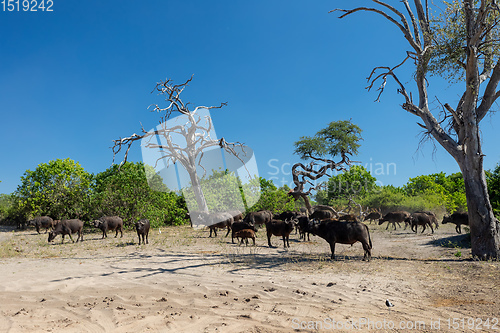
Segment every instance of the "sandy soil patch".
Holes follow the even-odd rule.
[[[208,238],[208,231],[193,230],[188,227],[175,227],[152,230],[149,245],[137,245],[137,236],[132,232],[125,233],[123,238],[109,238],[102,240],[100,233],[86,233],[84,243],[61,243],[60,235],[53,244],[47,244],[47,235],[38,235],[35,230],[19,231],[0,230],[0,332],[291,332],[295,331],[376,332],[436,332],[438,327],[444,332],[478,332],[477,327],[489,331],[500,331],[500,324],[494,318],[500,319],[500,263],[469,261],[470,249],[459,246],[464,237],[456,234],[452,225],[443,226],[435,233],[415,234],[408,230],[385,231],[385,226],[368,225],[374,244],[372,262],[361,262],[363,251],[359,242],[353,246],[337,245],[337,261],[330,261],[329,244],[317,237],[312,237],[310,242],[300,242],[297,234],[292,237],[289,250],[284,250],[282,241],[275,237],[271,240],[277,248],[268,248],[264,230],[258,231],[257,246],[238,246],[219,233],[218,238]],[[388,310],[385,304],[387,298],[396,306]],[[489,330],[484,325],[489,318]]]

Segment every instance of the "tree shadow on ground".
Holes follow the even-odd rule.
[[[471,248],[471,238],[470,233],[466,233],[468,234],[460,234],[453,236],[446,237],[433,240],[430,241],[426,243],[426,245],[430,245],[442,247],[453,248]]]

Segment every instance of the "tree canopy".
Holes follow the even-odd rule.
[[[348,119],[343,121],[334,121],[329,123],[327,127],[318,131],[313,137],[305,136],[301,137],[298,141],[294,143],[295,147],[294,153],[298,155],[303,159],[330,157],[331,158],[341,155],[343,152],[352,155],[356,155],[360,146],[359,141],[362,140],[361,135],[362,130]]]

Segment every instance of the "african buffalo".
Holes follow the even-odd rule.
[[[64,236],[69,234],[70,239],[74,244],[71,234],[78,233],[78,237],[76,241],[83,241],[83,232],[82,234],[84,222],[78,219],[65,219],[57,222],[53,230],[49,232],[48,242],[54,241],[53,240],[56,236],[60,234],[62,235],[62,240],[61,245],[64,241]]]
[[[414,213],[423,213],[428,215],[430,219],[431,223],[435,225],[435,229],[438,229],[439,227],[439,222],[437,220],[436,216],[433,212],[429,211],[417,211]]]
[[[150,227],[150,223],[148,219],[142,219],[135,223],[135,227],[139,240],[139,246],[141,243],[141,235],[142,237],[142,241],[143,245],[148,244],[148,235]]]
[[[394,227],[394,231],[396,228],[396,222],[400,227],[399,222],[405,222],[407,226],[409,224],[408,223],[404,221],[409,217],[410,217],[410,213],[405,211],[397,211],[393,212],[389,212],[385,216],[379,219],[379,225],[381,225],[385,222],[387,221],[388,223],[386,230],[388,229],[390,223],[392,223]]]
[[[256,231],[255,227],[251,224],[243,221],[236,221],[238,222],[234,222],[231,227],[232,237],[232,242],[234,245],[234,239],[235,237],[238,238],[236,235],[237,232],[241,230],[248,229],[252,229],[250,230]]]
[[[460,213],[456,212],[449,216],[444,216],[442,222],[442,224],[452,223],[456,225],[456,232],[460,234],[462,233],[461,230],[461,225],[469,225],[468,214],[469,213]]]
[[[432,222],[431,218],[428,214],[424,213],[416,212],[411,214],[411,216],[406,219],[405,222],[409,222],[411,226],[412,232],[413,230],[416,234],[419,225],[423,227],[422,232],[422,234],[425,230],[427,224],[431,229],[434,234],[434,230],[432,226]]]
[[[94,225],[95,227],[100,229],[103,233],[102,239],[103,239],[108,236],[107,235],[107,231],[116,231],[115,238],[117,237],[119,231],[121,235],[122,238],[123,236],[123,222],[122,218],[121,218],[117,216],[104,216],[99,219],[94,221]]]
[[[363,260],[370,260],[371,256],[372,243],[371,240],[368,227],[364,224],[360,222],[348,222],[328,220],[324,220],[316,224],[312,222],[308,225],[307,231],[326,240],[330,244],[331,252],[331,259],[334,260],[335,256],[335,244],[338,243],[351,245],[357,242],[361,242],[364,250],[364,256]]]
[[[368,220],[370,221],[370,225],[374,220],[380,220],[378,219],[382,218],[382,214],[379,212],[371,212],[366,216],[364,220],[366,221]]]
[[[265,223],[267,232],[268,244],[269,247],[273,247],[270,240],[272,235],[277,236],[282,236],[284,244],[284,248],[289,247],[289,236],[292,231],[294,227],[294,223],[291,221],[272,220]]]
[[[209,237],[212,237],[212,230],[214,233],[215,237],[217,237],[216,229],[218,228],[223,229],[223,228],[227,228],[227,232],[225,236],[226,238],[231,230],[231,227],[234,220],[230,213],[223,212],[215,212],[209,214],[209,220],[210,226],[209,224],[210,233]]]
[[[273,218],[273,214],[271,211],[267,210],[260,210],[262,211],[252,212],[248,213],[245,217],[243,221],[251,224],[257,229],[262,225],[272,220]]]
[[[300,237],[299,235],[299,239],[304,239],[305,242],[306,230],[308,225],[310,221],[308,216],[306,215],[298,215],[294,220],[296,223],[296,227],[298,230]],[[307,233],[308,241],[310,241],[309,234],[310,233]]]
[[[40,227],[45,228],[46,228],[46,232],[44,233],[47,233],[49,229],[53,229],[55,224],[53,219],[51,217],[45,216],[38,216],[28,222],[28,225],[34,225],[39,235],[40,233]]]
[[[242,229],[244,230],[240,230],[235,233],[235,237],[241,238],[241,243],[240,241],[239,245],[243,244],[244,240],[246,241],[246,245],[248,245],[248,238],[250,238],[253,240],[253,244],[255,247],[255,231],[251,229]]]

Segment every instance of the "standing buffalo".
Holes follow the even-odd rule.
[[[449,216],[444,216],[441,224],[452,223],[456,225],[456,232],[460,234],[462,233],[461,230],[461,225],[469,225],[468,217],[468,213],[460,213],[456,212]]]
[[[104,216],[99,219],[94,221],[94,225],[95,227],[100,229],[103,233],[102,239],[103,239],[108,236],[107,235],[107,231],[116,231],[115,238],[117,237],[119,231],[121,235],[122,238],[123,236],[123,231],[122,233],[123,225],[123,219],[117,216]]]
[[[235,237],[241,238],[241,243],[240,241],[239,245],[243,244],[244,241],[246,241],[246,245],[248,245],[248,238],[252,239],[253,240],[253,244],[255,247],[255,231],[251,229],[244,229],[237,232],[236,231]]]
[[[422,228],[422,234],[425,230],[427,224],[431,229],[434,234],[434,230],[432,226],[432,222],[431,218],[428,214],[424,213],[416,212],[412,214],[411,215],[411,216],[405,220],[405,222],[409,222],[411,225],[411,229],[416,233],[417,233],[419,224],[420,225],[424,228]]]
[[[53,229],[55,224],[53,219],[51,217],[45,216],[38,216],[28,222],[28,225],[34,225],[39,235],[40,233],[40,228],[46,228],[46,232],[44,233],[47,233],[49,229]]]
[[[379,225],[380,225],[387,221],[388,223],[386,230],[388,229],[390,223],[392,223],[394,227],[394,231],[396,228],[396,223],[400,226],[399,222],[405,222],[407,227],[408,223],[404,221],[410,217],[410,213],[406,211],[397,211],[393,212],[388,213],[383,217],[379,219]]]
[[[294,223],[291,221],[272,220],[265,223],[267,232],[268,244],[269,247],[273,247],[270,240],[272,235],[277,236],[282,236],[284,244],[284,248],[289,247],[289,236],[292,231],[294,227]]]
[[[232,237],[232,242],[234,245],[234,238],[237,238],[238,240],[237,232],[242,230],[249,229],[254,231],[255,232],[256,231],[255,227],[251,224],[243,221],[236,221],[238,222],[234,222],[231,227]]]
[[[150,227],[150,223],[148,219],[142,219],[135,223],[135,227],[139,240],[139,246],[141,243],[141,235],[142,237],[142,241],[143,245],[148,244],[148,235]]]
[[[234,220],[232,215],[228,213],[224,212],[215,212],[209,214],[209,225],[210,233],[209,237],[212,237],[212,230],[214,233],[215,237],[217,237],[217,233],[216,230],[217,228],[224,229],[222,228],[227,228],[226,238],[231,230],[231,227]]]
[[[245,217],[243,221],[244,221],[251,224],[257,229],[262,225],[272,220],[273,218],[273,214],[271,211],[267,210],[260,210],[262,211],[252,212],[248,213]]]
[[[331,259],[334,260],[335,256],[335,244],[338,243],[351,245],[357,242],[361,242],[364,250],[364,256],[363,260],[370,260],[371,256],[372,243],[371,240],[368,227],[364,224],[360,222],[347,222],[328,220],[326,220],[316,224],[312,222],[308,225],[307,231],[326,240],[329,244],[331,249]]]
[[[57,222],[53,230],[49,234],[48,238],[48,242],[51,242],[57,235],[62,234],[62,240],[61,245],[64,241],[64,236],[68,234],[72,242],[75,242],[72,238],[71,234],[78,233],[78,237],[76,241],[83,241],[83,232],[82,234],[84,222],[78,219],[69,219],[63,220]]]

